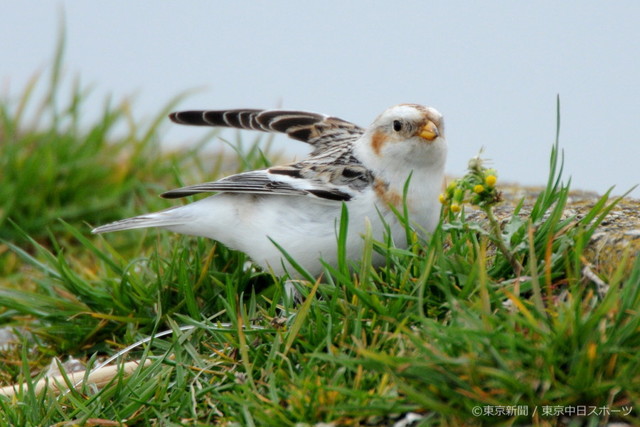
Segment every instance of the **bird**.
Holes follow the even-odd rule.
[[[366,129],[337,117],[306,111],[258,109],[196,110],[170,113],[169,119],[177,124],[234,128],[287,134],[291,139],[311,144],[312,151],[306,158],[281,165],[231,175],[218,180],[167,191],[161,197],[172,199],[203,193],[216,193],[194,202],[118,221],[92,229],[94,233],[154,227],[182,234],[209,238],[248,255],[254,263],[277,276],[295,277],[300,276],[282,253],[287,252],[309,275],[318,276],[324,272],[324,263],[335,266],[338,262],[337,237],[343,206],[347,208],[346,258],[352,261],[360,260],[365,243],[363,237],[369,229],[374,239],[383,240],[390,237],[396,247],[408,247],[406,227],[397,214],[407,208],[412,227],[422,233],[432,233],[439,221],[440,213],[439,195],[442,191],[447,150],[443,117],[435,108],[414,104],[399,104],[386,109]],[[383,256],[374,252],[373,263],[378,265],[384,262]]]

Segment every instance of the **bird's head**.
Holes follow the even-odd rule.
[[[443,117],[436,109],[415,104],[399,104],[388,109],[378,116],[367,130],[364,137],[359,142],[362,146],[357,150],[361,156],[363,162],[373,166],[398,162],[416,167],[427,167],[431,165],[443,166],[446,155],[446,142],[444,136],[444,124]]]

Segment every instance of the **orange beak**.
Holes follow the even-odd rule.
[[[425,125],[421,128],[418,134],[421,137],[429,141],[433,141],[435,139],[440,135],[436,125],[431,121],[427,121]]]

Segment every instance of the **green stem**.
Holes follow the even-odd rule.
[[[489,221],[491,228],[491,232],[494,237],[494,242],[502,254],[505,256],[512,267],[516,276],[520,276],[523,269],[523,267],[506,246],[502,237],[502,232],[499,224],[493,213],[493,211],[490,206],[486,206],[481,208],[485,213]]]

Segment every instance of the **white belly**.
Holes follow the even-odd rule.
[[[320,259],[332,265],[337,265],[337,238],[342,208],[341,202],[313,199],[307,196],[265,196],[241,194],[219,194],[173,210],[171,214],[184,217],[184,224],[172,225],[166,228],[180,233],[207,237],[218,241],[233,249],[247,253],[256,263],[280,276],[286,272],[296,276],[288,263],[283,263],[282,253],[271,241],[275,241],[302,266],[313,275],[319,275],[323,269]],[[354,260],[360,259],[362,253],[367,219],[372,227],[373,237],[378,240],[384,240],[384,227],[374,203],[374,197],[372,193],[347,202],[349,221],[347,239],[347,258]],[[388,207],[378,206],[389,226],[395,243],[399,246],[405,246],[405,231]]]

